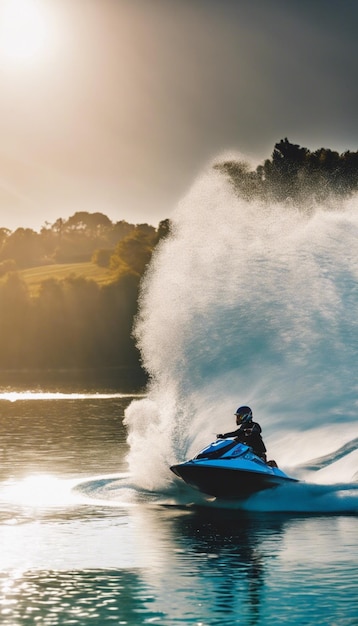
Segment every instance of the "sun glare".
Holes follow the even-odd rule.
[[[36,475],[29,476],[21,480],[3,487],[0,493],[0,500],[26,506],[37,507],[56,506],[66,504],[70,504],[76,499],[72,492],[72,489],[76,481],[72,480],[62,480],[57,477],[49,475]]]
[[[9,63],[27,64],[31,64],[45,58],[46,52],[50,49],[53,33],[53,22],[45,4],[42,0],[1,0],[0,5],[0,53],[3,60]]]

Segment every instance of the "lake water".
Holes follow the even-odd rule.
[[[173,486],[162,491],[149,491],[136,487],[128,473],[127,454],[127,430],[123,422],[125,408],[135,396],[112,387],[99,389],[64,383],[44,389],[5,385],[0,392],[0,438],[1,454],[0,513],[1,568],[0,579],[0,623],[4,626],[104,625],[109,624],[137,626],[142,624],[215,626],[250,625],[309,625],[352,626],[358,624],[358,512],[320,514],[225,510],[199,500],[189,490]]]

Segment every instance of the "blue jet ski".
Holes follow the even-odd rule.
[[[171,471],[177,476],[184,480],[187,484],[205,494],[223,499],[243,499],[263,490],[271,489],[286,483],[299,482],[294,478],[288,476],[272,462],[267,463],[253,453],[252,449],[235,438],[226,438],[215,441],[198,453],[193,459],[171,466]]]

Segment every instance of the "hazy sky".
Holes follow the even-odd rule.
[[[287,136],[289,140],[314,150],[320,147],[358,151],[358,0],[0,0],[0,227],[14,228],[22,226],[38,229],[45,223],[68,217],[76,211],[102,211],[114,221],[149,222],[155,225],[170,214],[198,174],[214,159],[227,152],[243,153],[259,162],[270,156],[275,142]]]

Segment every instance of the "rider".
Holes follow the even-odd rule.
[[[267,463],[266,454],[266,448],[262,439],[261,434],[262,429],[258,423],[252,421],[253,416],[251,408],[247,406],[240,406],[235,413],[236,417],[236,423],[239,427],[237,430],[223,434],[218,434],[216,438],[236,437],[239,442],[244,443],[252,448],[254,453]]]

